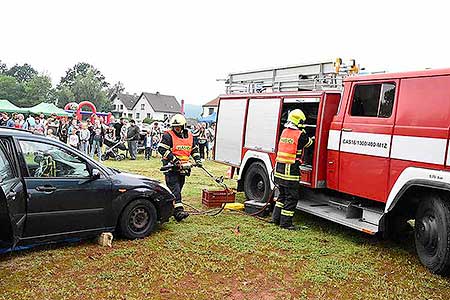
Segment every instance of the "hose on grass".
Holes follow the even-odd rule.
[[[225,207],[223,204],[220,208],[209,209],[207,210],[200,210],[191,205],[185,203],[183,204],[187,206],[192,209],[194,210],[190,211],[186,211],[190,214],[193,215],[200,215],[215,216],[221,214]]]
[[[190,211],[186,211],[190,214],[195,215],[199,215],[216,216],[223,212],[225,208],[225,204],[223,204],[220,208],[216,209],[200,210],[191,205],[190,205],[186,203],[183,204],[194,210]],[[207,170],[202,166],[197,166],[201,169],[216,183],[222,187],[224,187],[226,192],[225,195],[225,202],[227,202],[228,195],[228,191],[230,190],[224,182],[223,184],[223,177],[219,178],[216,177]]]

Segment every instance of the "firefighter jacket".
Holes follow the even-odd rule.
[[[300,167],[303,149],[312,145],[313,141],[311,138],[307,137],[306,132],[302,130],[290,128],[285,128],[282,133],[278,145],[278,150],[276,159],[276,163],[274,175],[276,183],[282,185],[290,185],[293,183],[298,183],[300,179]]]
[[[198,146],[194,144],[193,137],[191,133],[187,130],[183,130],[183,132],[179,135],[172,130],[169,130],[163,134],[161,141],[158,146],[158,151],[162,158],[163,165],[167,165],[169,163],[176,163],[178,159],[183,163],[189,161],[189,156],[193,156],[194,160],[199,160],[200,156]]]

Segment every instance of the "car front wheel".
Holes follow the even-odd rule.
[[[119,227],[121,234],[125,237],[129,239],[133,239],[142,238],[147,236],[155,229],[157,220],[157,213],[154,205],[150,201],[146,200],[135,200],[128,204],[122,213],[119,222]]]
[[[416,212],[415,227],[415,240],[416,248],[420,261],[431,271],[436,274],[442,275],[446,275],[450,273],[450,202],[443,200],[439,195],[430,195],[421,202]]]

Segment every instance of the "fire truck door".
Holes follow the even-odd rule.
[[[395,112],[395,107],[394,103],[396,87],[398,83],[394,81],[390,82],[373,82],[353,85],[349,104],[346,111],[342,128],[340,144],[339,183],[339,190],[346,193],[382,202],[386,201],[389,175],[390,159],[389,159]]]

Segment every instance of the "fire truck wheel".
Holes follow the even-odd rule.
[[[270,191],[270,186],[269,177],[266,169],[264,164],[260,162],[255,162],[250,165],[245,175],[244,186],[244,191],[247,199],[250,200],[256,200],[254,201],[265,203],[269,197]]]
[[[437,195],[430,195],[420,203],[416,213],[415,226],[415,240],[416,248],[420,261],[435,274],[446,275],[450,273],[450,203],[442,199]]]

